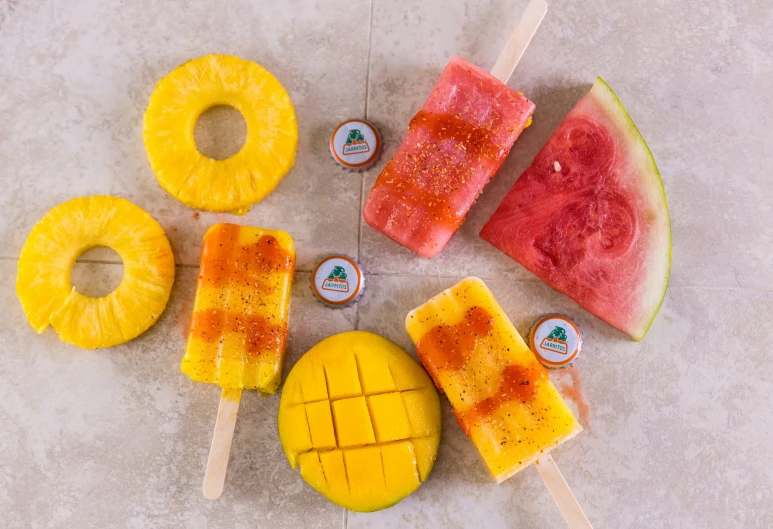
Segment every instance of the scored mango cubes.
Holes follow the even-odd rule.
[[[377,510],[394,505],[415,490],[428,477],[435,460],[440,438],[440,411],[438,394],[426,372],[399,347],[382,337],[369,332],[353,331],[332,336],[317,344],[300,359],[288,376],[282,392],[278,417],[279,434],[287,458],[293,468],[300,466],[300,474],[312,487],[335,503],[351,510],[365,512]]]
[[[406,320],[406,328],[417,348],[417,354],[437,385],[447,396],[460,425],[475,445],[496,482],[503,481],[582,430],[580,425],[540,364],[484,283],[478,278],[471,277],[439,294],[410,313]]]

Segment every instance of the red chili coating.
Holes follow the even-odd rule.
[[[199,279],[199,287],[251,286],[257,288],[271,288],[263,282],[264,274],[276,272],[291,272],[294,268],[294,257],[280,246],[276,238],[270,235],[263,235],[255,243],[242,245],[239,240],[240,226],[232,224],[219,224],[206,235],[202,251]]]
[[[526,404],[534,400],[540,382],[547,378],[546,370],[540,365],[536,363],[530,366],[510,365],[502,372],[498,391],[490,397],[477,403],[473,408],[465,412],[454,411],[457,421],[469,438],[471,425],[485,420],[504,403],[515,401]]]
[[[211,343],[221,339],[226,332],[241,334],[246,351],[251,355],[259,355],[265,353],[274,354],[278,351],[284,350],[288,332],[286,325],[277,325],[262,316],[254,315],[243,315],[216,309],[194,312],[192,319],[189,335]]]
[[[238,333],[248,355],[275,354],[284,350],[288,333],[286,323],[278,324],[263,316],[229,311],[230,301],[229,296],[241,295],[238,306],[260,306],[267,303],[267,297],[277,296],[282,282],[281,276],[269,275],[279,273],[292,273],[294,269],[294,256],[282,248],[275,236],[263,235],[253,243],[246,244],[240,240],[241,226],[232,224],[219,224],[212,228],[204,238],[198,282],[198,288],[219,288],[223,307],[197,311],[192,316],[189,335],[211,343],[219,340],[227,333]],[[253,290],[258,291],[259,295],[254,295]]]
[[[456,370],[464,368],[478,340],[489,333],[493,327],[493,316],[483,308],[476,306],[467,311],[463,320],[454,326],[444,325],[436,326],[425,334],[419,341],[417,345],[417,353],[421,361],[427,369],[435,381],[439,370],[450,369]]]

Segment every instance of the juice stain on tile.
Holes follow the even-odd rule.
[[[559,378],[559,389],[563,396],[573,402],[577,406],[580,423],[589,431],[593,431],[589,421],[590,409],[582,393],[582,388],[580,376],[576,366],[571,366],[560,373]],[[571,386],[567,383],[565,374],[571,379]]]

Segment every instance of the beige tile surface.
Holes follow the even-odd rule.
[[[138,339],[108,350],[86,351],[60,342],[52,329],[38,337],[25,320],[14,291],[16,262],[3,261],[0,300],[10,310],[0,323],[4,356],[0,366],[0,451],[3,455],[0,500],[4,527],[268,527],[340,527],[343,510],[317,495],[288,464],[281,449],[275,424],[279,395],[263,398],[249,391],[242,398],[223,498],[213,503],[202,497],[201,486],[220,394],[218,386],[191,382],[179,369],[196,281],[196,270],[180,268],[169,306],[158,323]],[[354,309],[330,310],[318,303],[309,289],[309,274],[298,274],[293,292],[290,337],[285,365],[286,372],[305,351],[328,334],[351,329],[354,324]],[[117,265],[88,264],[77,274],[104,281],[116,275]]]
[[[573,366],[577,380],[566,370],[553,371],[551,377],[563,393],[577,384],[590,410],[581,420],[586,430],[554,451],[554,458],[595,527],[769,527],[773,522],[769,505],[773,497],[773,455],[765,448],[773,444],[773,376],[766,366],[767,349],[754,347],[752,334],[766,337],[773,329],[773,294],[708,289],[672,288],[659,316],[644,342],[636,343],[592,317],[543,284],[499,279],[487,283],[521,334],[527,334],[531,324],[544,314],[556,312],[570,316],[584,332],[585,347]],[[564,523],[534,468],[528,468],[503,484],[496,486],[444,401],[443,435],[439,457],[431,477],[417,492],[393,508],[373,514],[349,513],[349,528],[382,527],[565,527]],[[360,308],[360,328],[383,334],[414,354],[414,348],[404,330],[403,320],[408,311],[462,278],[370,277],[370,292]],[[569,402],[576,412],[576,401]]]
[[[672,285],[773,289],[773,204],[761,198],[773,194],[773,182],[763,168],[773,163],[769,131],[773,105],[773,40],[766,29],[773,19],[767,2],[707,2],[697,9],[692,1],[651,3],[551,0],[548,14],[509,84],[537,103],[533,124],[518,140],[504,166],[471,211],[465,223],[440,256],[426,261],[367,226],[363,230],[362,261],[372,273],[464,274],[474,272],[488,278],[502,274],[522,279],[533,279],[529,272],[478,238],[478,233],[521,172],[526,168],[563,117],[588,89],[597,75],[604,77],[621,98],[653,151],[663,177],[672,217],[674,254]],[[490,68],[527,2],[443,2],[417,2],[401,0],[374,3],[368,117],[381,126],[386,138],[386,156],[366,177],[365,186],[368,191],[402,137],[412,115],[420,108],[451,54],[460,55],[485,68]]]
[[[221,9],[208,2],[128,2],[81,0],[70,2],[16,1],[0,27],[0,123],[0,159],[3,165],[0,181],[5,191],[0,198],[0,257],[16,257],[29,230],[46,211],[70,197],[93,194],[113,194],[127,198],[149,211],[166,229],[179,263],[198,264],[201,236],[208,226],[220,219],[287,230],[297,241],[299,268],[309,271],[319,255],[334,251],[354,254],[357,250],[360,178],[331,164],[325,140],[338,122],[364,111],[369,4],[366,0],[297,2],[289,6],[281,2],[231,2]],[[244,216],[204,214],[195,220],[194,212],[163,191],[151,170],[142,141],[142,118],[156,81],[187,60],[209,53],[230,53],[260,63],[273,73],[288,91],[297,111],[300,137],[296,165],[274,192]]]
[[[311,296],[308,273],[299,273],[293,290],[290,342],[285,372],[316,342],[334,333],[357,328],[379,332],[414,353],[402,323],[407,311],[468,274],[483,276],[522,333],[539,315],[557,311],[573,317],[585,332],[586,346],[573,371],[552,374],[565,393],[578,380],[589,407],[585,432],[556,451],[555,457],[595,527],[773,527],[773,379],[767,365],[767,340],[773,332],[773,188],[770,121],[773,110],[773,12],[764,0],[632,3],[607,0],[556,0],[511,83],[538,104],[534,122],[442,255],[430,261],[419,258],[364,225],[358,238],[362,182],[367,192],[452,52],[490,68],[526,0],[483,2],[322,0],[203,2],[0,0],[0,299],[4,310],[0,331],[0,526],[17,528],[422,527],[560,528],[565,525],[535,471],[528,468],[501,486],[494,485],[444,402],[444,432],[438,462],[428,482],[398,506],[375,514],[346,513],[317,494],[286,463],[275,428],[278,398],[246,394],[241,407],[224,496],[214,503],[203,500],[201,485],[219,394],[217,387],[192,383],[179,371],[203,231],[218,220],[284,228],[296,239],[299,269],[308,271],[320,255],[335,252],[359,255],[369,276],[361,303],[343,310],[326,309]],[[674,237],[672,288],[647,338],[638,345],[580,309],[478,238],[476,234],[561,119],[600,73],[624,101],[656,156],[668,194]],[[233,53],[265,65],[287,88],[298,111],[300,142],[296,166],[271,195],[244,217],[202,213],[198,216],[160,189],[148,165],[141,137],[142,115],[156,80],[187,59],[212,52]],[[38,337],[26,322],[14,291],[17,255],[30,228],[49,208],[71,197],[96,193],[117,194],[143,206],[165,226],[180,266],[169,307],[157,325],[136,340],[110,350],[84,351],[61,343],[52,329]],[[387,150],[376,168],[361,174],[338,169],[330,159],[325,141],[336,123],[366,113],[383,131]],[[120,277],[120,265],[89,263],[75,265],[74,278],[85,289],[101,288]],[[109,254],[96,252],[88,259],[115,261]]]

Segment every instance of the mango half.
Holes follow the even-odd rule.
[[[426,480],[436,459],[441,429],[439,396],[429,376],[409,355],[391,341],[370,332],[350,331],[329,337],[321,341],[303,356],[289,373],[282,392],[278,415],[278,426],[281,443],[289,462],[314,489],[336,504],[354,511],[369,512],[390,507],[408,496]]]

